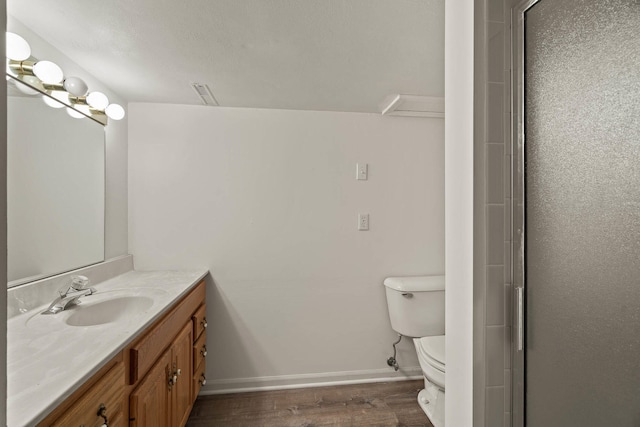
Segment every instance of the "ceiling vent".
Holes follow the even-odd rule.
[[[424,117],[437,118],[444,118],[444,98],[440,97],[433,97],[417,95],[410,95],[394,94],[386,98],[382,105],[381,111],[381,115],[399,116]]]
[[[202,104],[209,106],[219,106],[218,102],[212,93],[208,85],[205,84],[195,83],[190,84],[198,96]]]

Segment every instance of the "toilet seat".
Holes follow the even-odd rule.
[[[440,335],[438,336],[431,336],[419,338],[416,347],[421,355],[425,357],[425,359],[437,369],[445,373],[446,360],[445,353],[445,335]]]
[[[415,338],[414,343],[417,352],[420,365],[424,375],[428,381],[436,385],[443,390],[445,386],[445,368],[446,364],[444,347],[445,335]]]

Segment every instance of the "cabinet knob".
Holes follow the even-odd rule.
[[[177,382],[177,375],[175,372],[173,375],[169,376],[168,383],[170,387],[176,384]]]
[[[177,375],[180,376],[181,374],[181,369],[177,369]]]
[[[199,380],[200,385],[203,386],[206,384],[206,378],[204,374],[201,374]]]
[[[206,317],[199,323],[203,326],[202,327],[206,329],[208,325],[207,322]]]
[[[203,345],[203,347],[200,352],[203,357],[206,357],[207,355],[207,350],[206,345]]]

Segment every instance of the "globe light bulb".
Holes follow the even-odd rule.
[[[83,80],[78,77],[73,76],[65,79],[63,83],[64,89],[71,94],[77,97],[81,97],[85,95],[88,90],[88,86]]]
[[[50,61],[38,61],[33,68],[33,73],[43,82],[49,84],[57,84],[62,81],[64,76],[62,71],[60,67],[54,63]]]
[[[68,115],[76,119],[80,119],[86,117],[81,113],[72,108],[68,107],[67,108],[66,110]]]
[[[31,56],[31,49],[28,43],[25,39],[18,35],[14,33],[10,32],[6,32],[6,57],[12,60],[17,61],[23,61],[27,59]]]
[[[106,115],[111,119],[116,120],[121,120],[125,115],[125,111],[123,107],[118,104],[109,104],[105,110]]]
[[[52,91],[51,94],[52,97],[57,100],[64,104],[70,104],[69,97],[67,93],[63,91]]]
[[[103,110],[110,104],[106,95],[100,92],[90,92],[86,98],[87,103],[93,108],[97,110]]]
[[[41,93],[35,89],[34,89],[28,84],[29,82],[24,83],[16,81],[15,85],[18,90],[24,94],[29,95],[35,95]]]
[[[73,107],[77,110],[83,113],[88,116],[91,116],[91,111],[89,106],[87,105],[77,104]]]
[[[55,99],[54,99],[46,95],[42,95],[42,98],[45,104],[50,107],[58,109],[62,108],[66,106]]]

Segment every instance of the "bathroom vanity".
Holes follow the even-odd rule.
[[[124,248],[108,248],[105,242],[119,234],[106,222],[107,198],[105,128],[107,116],[116,121],[124,116],[123,107],[109,103],[106,95],[89,88],[79,77],[63,76],[61,68],[49,61],[40,61],[32,55],[29,43],[17,34],[8,32],[11,53],[7,75],[7,298],[7,425],[11,427],[32,426],[183,426],[205,378],[206,335],[205,270],[134,272],[132,256],[126,254],[126,226]],[[123,254],[105,261],[106,253]],[[119,112],[115,116],[108,111],[114,105]],[[47,46],[43,39],[38,46]]]
[[[119,426],[183,426],[201,387],[206,381],[205,374],[206,342],[205,271],[131,272],[94,285],[98,293],[82,298],[80,304],[54,315],[40,315],[46,305],[11,318],[8,323],[8,426]]]

